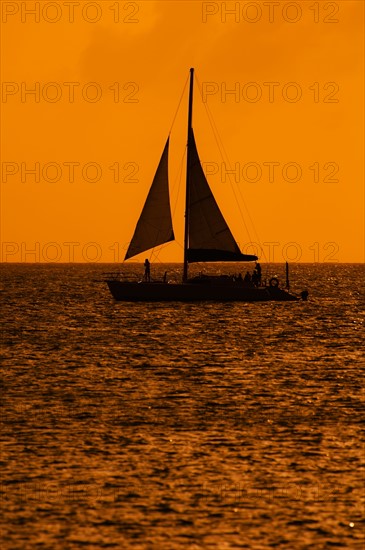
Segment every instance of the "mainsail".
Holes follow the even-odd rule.
[[[172,223],[169,194],[168,179],[168,161],[169,139],[168,138],[159,164],[148,195],[139,219],[136,228],[125,257],[125,260],[154,247],[165,243],[174,240],[174,236]]]
[[[191,129],[189,144],[190,149],[189,202],[189,238],[187,254],[187,262],[231,261],[256,261],[258,256],[242,254],[217,204],[207,181],[201,165],[196,146],[193,130]]]

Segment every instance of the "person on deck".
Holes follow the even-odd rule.
[[[144,265],[145,269],[145,271],[144,278],[146,282],[150,282],[150,263],[148,259],[145,259]]]
[[[244,283],[249,284],[251,283],[251,274],[247,271],[244,278]]]
[[[261,275],[262,269],[261,271],[261,266],[258,261],[257,263],[256,261],[255,268],[256,276],[255,278],[257,282],[257,286],[260,286],[261,284]]]

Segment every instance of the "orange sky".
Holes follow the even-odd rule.
[[[364,3],[357,0],[276,2],[225,2],[227,8],[240,7],[236,14],[224,14],[224,3],[195,1],[89,2],[3,2],[2,6],[2,218],[1,223],[2,261],[106,261],[122,260],[162,152],[189,70],[193,66],[206,96],[203,104],[196,85],[194,120],[195,135],[202,163],[213,173],[208,179],[219,205],[243,251],[254,252],[243,245],[259,239],[268,259],[279,260],[362,262],[364,258],[363,224],[364,206],[363,73]],[[183,234],[183,177],[177,197],[180,167],[186,140],[187,95],[185,94],[172,131],[170,151],[170,184],[172,205],[176,208],[174,227],[177,241],[164,248],[158,259],[181,262]],[[221,153],[214,140],[205,105],[211,111],[230,162],[238,170],[235,177],[226,175]],[[39,181],[27,171],[39,163]],[[25,90],[36,89],[36,94],[27,94]]]

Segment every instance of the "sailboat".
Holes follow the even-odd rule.
[[[196,262],[254,262],[258,260],[257,256],[242,253],[222,214],[210,188],[201,165],[198,153],[192,124],[193,102],[194,68],[191,68],[189,89],[185,211],[183,275],[181,283],[169,282],[165,278],[159,281],[149,281],[149,272],[140,282],[117,277],[110,277],[105,280],[114,298],[120,301],[143,301],[147,302],[172,301],[244,301],[297,301],[299,297],[289,292],[289,279],[287,266],[286,288],[281,287],[277,278],[273,278],[267,283],[261,284],[260,277],[256,284],[238,277],[225,275],[212,276],[203,274],[189,278],[189,264]],[[150,189],[125,257],[126,260],[155,247],[174,240],[174,235],[169,195],[168,170],[169,138],[168,137]]]

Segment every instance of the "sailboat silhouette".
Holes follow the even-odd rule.
[[[116,300],[131,301],[264,301],[272,300],[291,301],[300,299],[285,289],[279,287],[278,280],[274,277],[267,285],[255,284],[245,281],[240,277],[202,275],[188,279],[189,263],[200,262],[252,262],[258,260],[257,256],[242,253],[222,214],[210,188],[201,165],[196,145],[192,124],[194,69],[190,69],[186,182],[183,279],[181,283],[170,283],[165,280],[159,281],[136,281],[119,280],[113,277],[106,280],[112,294]],[[168,171],[169,137],[168,138],[150,189],[125,257],[126,260],[154,247],[174,240],[169,194]],[[287,288],[289,287],[287,273]]]

